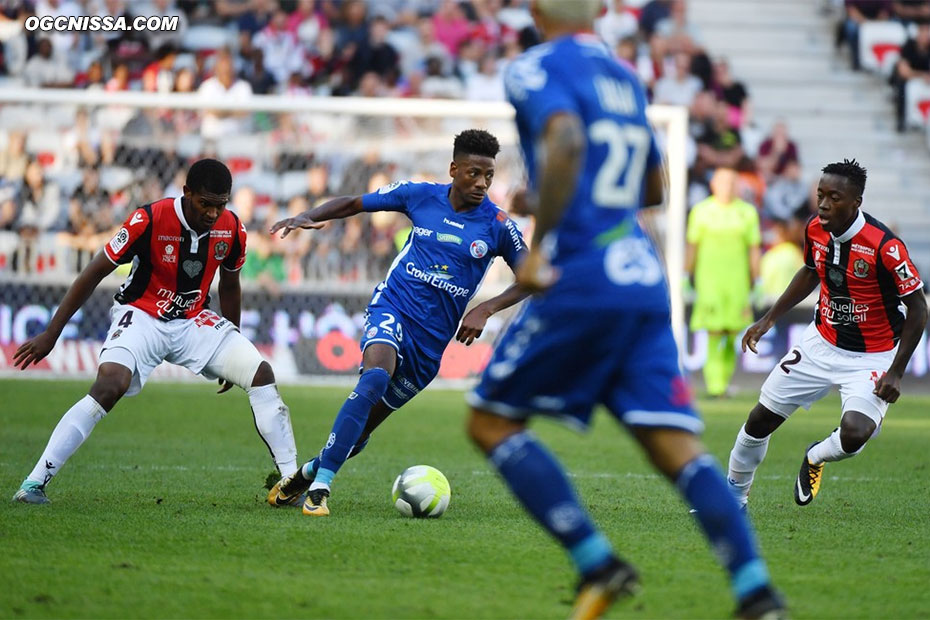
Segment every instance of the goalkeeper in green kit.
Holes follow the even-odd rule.
[[[736,197],[737,174],[735,170],[719,168],[711,180],[712,195],[694,206],[689,214],[686,233],[687,247],[685,270],[696,294],[691,320],[692,331],[704,330],[708,331],[708,351],[703,371],[708,397],[724,397],[736,366],[736,346],[739,333],[752,322],[751,297],[753,286],[759,275],[760,253],[760,231],[758,214],[754,206]]]

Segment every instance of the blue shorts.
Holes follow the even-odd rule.
[[[576,427],[587,429],[594,405],[603,404],[628,427],[665,427],[700,433],[704,425],[692,405],[690,392],[678,366],[678,353],[667,312],[611,311],[556,308],[543,297],[530,300],[500,340],[477,386],[466,398],[470,406],[513,419],[524,420],[536,413],[556,416]]]
[[[382,400],[392,411],[398,409],[415,396],[433,380],[438,372],[441,359],[435,359],[423,351],[417,344],[417,326],[411,324],[391,305],[383,301],[369,305],[366,310],[364,327],[360,347],[363,354],[368,345],[377,343],[386,344],[394,348],[398,355],[397,365],[385,395]]]

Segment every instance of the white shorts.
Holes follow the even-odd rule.
[[[139,308],[128,305],[115,304],[110,311],[111,325],[100,355],[100,363],[109,362],[119,363],[133,371],[132,381],[126,395],[131,396],[140,392],[148,377],[163,360],[186,368],[209,379],[216,379],[222,375],[222,363],[224,350],[239,346],[246,340],[231,322],[210,310],[203,310],[196,318],[165,321],[158,320]],[[261,359],[256,353],[256,368]]]
[[[787,418],[799,407],[809,409],[812,404],[827,394],[834,385],[839,387],[842,403],[842,411],[858,411],[874,421],[878,433],[889,404],[872,393],[877,381],[886,371],[893,361],[896,349],[877,353],[856,353],[837,348],[826,341],[812,322],[805,331],[799,345],[792,348],[771,372],[762,387],[759,402],[774,413]]]

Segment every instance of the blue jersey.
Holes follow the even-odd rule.
[[[587,145],[577,189],[559,224],[545,243],[551,244],[551,260],[563,274],[547,296],[567,306],[587,307],[595,297],[600,308],[667,309],[668,301],[664,273],[651,240],[644,234],[637,221],[637,210],[642,207],[646,172],[661,164],[661,156],[645,114],[647,102],[637,76],[616,61],[607,47],[595,36],[581,34],[561,38],[530,49],[510,64],[505,75],[506,94],[516,110],[516,122],[532,188],[538,189],[537,141],[542,137],[548,118],[559,112],[573,113],[583,121]]]
[[[411,219],[413,228],[405,245],[394,260],[386,277],[377,287],[371,302],[386,301],[405,316],[407,335],[415,329],[418,347],[428,355],[438,360],[454,335],[468,303],[475,293],[495,257],[501,256],[513,269],[525,247],[521,233],[513,222],[487,198],[475,208],[460,212],[454,210],[448,196],[451,185],[398,181],[362,197],[364,211],[399,211]]]

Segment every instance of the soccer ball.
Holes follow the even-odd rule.
[[[418,465],[407,468],[395,479],[392,489],[392,500],[396,508],[404,515],[410,517],[439,517],[445,512],[449,505],[451,497],[451,490],[448,480],[438,469],[425,465]]]

